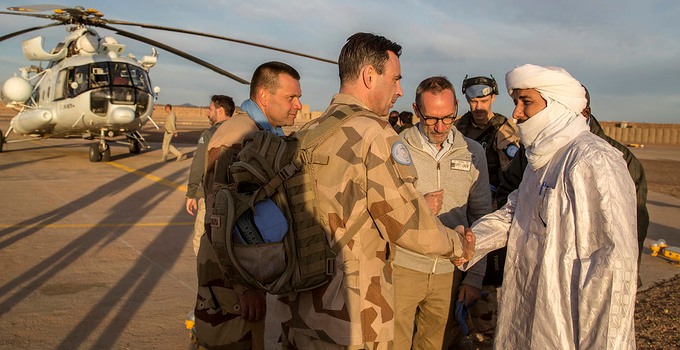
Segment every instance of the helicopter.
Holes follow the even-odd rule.
[[[39,66],[33,65],[20,68],[20,76],[14,76],[5,81],[0,90],[0,99],[19,113],[11,119],[9,128],[4,134],[0,129],[0,153],[5,143],[27,141],[36,138],[64,138],[79,137],[90,140],[98,138],[99,142],[89,146],[89,158],[91,162],[110,161],[111,155],[107,141],[124,135],[130,154],[137,154],[150,147],[140,132],[141,128],[150,121],[158,128],[152,117],[153,107],[160,91],[159,87],[152,87],[149,71],[157,62],[158,52],[155,47],[172,53],[243,84],[250,84],[246,80],[190,54],[149,38],[111,26],[111,24],[140,27],[224,40],[286,53],[333,64],[338,62],[302,53],[224,36],[156,25],[108,19],[98,10],[80,6],[70,7],[58,5],[33,5],[21,7],[10,7],[0,13],[6,15],[37,17],[54,21],[46,25],[27,28],[0,37],[0,42],[28,32],[56,26],[65,25],[68,33],[65,39],[48,52],[43,49],[43,37],[39,36],[22,42],[23,54],[27,60],[42,62]],[[151,54],[138,60],[131,54],[124,55],[125,46],[112,36],[102,36],[93,28],[102,28],[131,39],[152,45]],[[7,141],[11,132],[30,138]]]

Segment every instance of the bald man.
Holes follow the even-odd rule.
[[[580,113],[586,106],[585,91],[579,82],[562,68],[525,65],[512,70],[505,75],[507,89],[516,106],[513,115],[518,124],[521,141],[526,148],[528,165],[519,188],[510,194],[506,206],[474,223],[472,229],[477,237],[477,252],[471,264],[488,252],[507,245],[507,255],[494,348],[533,349],[635,349],[634,318],[637,268],[636,205],[635,187],[620,152],[591,132]]]

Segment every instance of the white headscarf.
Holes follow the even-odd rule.
[[[550,98],[562,104],[576,113],[581,113],[586,106],[585,90],[579,81],[575,80],[565,69],[558,67],[545,67],[529,64],[516,67],[506,74],[506,86],[510,95],[514,89],[536,89],[545,99]]]
[[[506,74],[506,86],[510,95],[514,89],[536,89],[547,102],[547,107],[522,123],[518,124],[521,142],[524,144],[529,164],[534,171],[546,165],[555,153],[580,133],[589,130],[585,118],[581,116],[581,112],[586,106],[585,90],[579,82],[563,69],[558,67],[545,67],[528,64],[515,68]]]

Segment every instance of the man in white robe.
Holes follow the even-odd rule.
[[[529,163],[519,188],[511,193],[505,206],[475,222],[471,228],[476,236],[476,255],[467,267],[489,252],[507,245],[507,253],[495,343],[495,349],[635,349],[634,314],[637,269],[636,206],[635,188],[620,152],[590,132],[580,112],[586,105],[585,92],[580,83],[562,68],[526,65],[515,68],[506,74],[506,86],[516,106],[512,116],[518,121],[521,141],[526,148]]]

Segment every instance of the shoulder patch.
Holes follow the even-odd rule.
[[[410,153],[406,145],[401,141],[397,141],[392,145],[391,154],[393,159],[398,163],[403,165],[412,166],[412,157],[411,159]]]
[[[507,155],[511,158],[515,158],[514,157],[519,149],[516,145],[512,144],[510,144],[506,149],[505,151]]]

